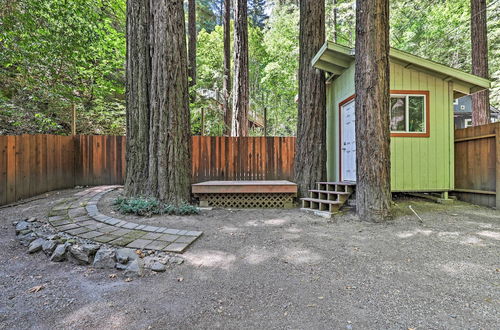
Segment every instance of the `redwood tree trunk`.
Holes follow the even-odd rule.
[[[127,68],[127,114],[128,118],[127,155],[127,178],[126,191],[129,196],[151,196],[170,204],[179,205],[190,201],[191,162],[190,153],[191,148],[187,62],[183,0],[129,0],[129,22],[127,38],[128,43]],[[138,87],[139,83],[135,77],[140,77],[146,81]],[[147,59],[140,58],[139,54],[147,54]],[[134,106],[140,101],[141,107]]]
[[[357,213],[362,220],[371,221],[380,221],[389,217],[391,200],[390,179],[390,117],[389,110],[390,106],[389,63],[389,0],[357,0],[356,5],[355,86],[356,138],[357,173],[356,202]]]
[[[149,42],[149,17],[150,13],[149,0],[127,0],[127,43],[126,76],[127,124],[126,155],[127,167],[125,185],[125,189],[128,195],[133,196],[147,195],[148,185],[149,161],[148,157],[150,112],[149,107],[149,91],[151,71],[151,64]]]
[[[234,80],[233,103],[233,113],[234,119],[232,127],[232,136],[248,136],[248,121],[249,99],[249,78],[248,55],[248,34],[247,11],[247,0],[235,0],[234,5],[234,49],[235,67]]]
[[[484,78],[488,78],[489,74],[488,69],[488,57],[487,34],[487,23],[486,0],[471,0],[471,30],[472,52],[472,73]],[[474,126],[486,124],[490,123],[490,119],[489,90],[488,89],[472,94],[472,123]]]
[[[324,180],[326,176],[326,106],[325,79],[324,74],[311,66],[311,60],[325,42],[325,0],[300,0],[300,22],[299,45],[300,57],[298,78],[299,82],[298,115],[295,164],[294,163],[295,181],[298,185],[300,196],[307,197],[307,192],[318,181]]]
[[[224,56],[223,95],[223,102],[224,124],[224,135],[227,136],[231,135],[231,131],[233,118],[232,108],[230,102],[231,78],[231,46],[230,41],[231,37],[230,32],[231,4],[231,0],[224,0],[223,30],[224,50],[223,48]]]
[[[188,33],[189,39],[188,46],[189,68],[189,76],[190,80],[189,82],[189,86],[194,86],[196,83],[196,44],[197,40],[196,21],[196,0],[189,0],[188,5]]]

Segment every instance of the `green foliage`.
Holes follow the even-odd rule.
[[[199,210],[197,207],[187,204],[179,206],[175,206],[162,203],[155,199],[151,198],[130,198],[118,197],[114,203],[116,210],[124,214],[132,214],[141,216],[164,215],[187,215],[198,214]]]
[[[0,0],[0,134],[42,133],[65,134],[70,133],[71,109],[75,103],[78,115],[77,124],[79,134],[125,134],[125,52],[126,0]],[[299,14],[298,1],[277,1],[249,0],[249,36],[250,120],[263,125],[264,110],[267,110],[268,134],[278,136],[295,135],[297,115],[296,97],[298,90],[297,76],[299,52]],[[469,72],[471,68],[470,2],[463,0],[434,1],[430,0],[391,0],[391,46]],[[197,54],[197,84],[191,92],[198,94],[191,106],[192,134],[221,135],[223,130],[222,96],[223,56],[223,33],[221,11],[222,0],[197,0],[198,49]],[[487,4],[490,71],[493,84],[491,91],[491,103],[500,108],[500,1],[488,0]],[[332,0],[326,0],[326,36],[330,41],[334,38],[333,13],[337,9],[337,42],[353,47],[355,32],[355,0],[336,0],[335,8]],[[253,127],[250,135],[263,135],[262,127]],[[201,133],[201,114],[203,108],[205,119],[205,131]]]
[[[109,134],[108,128],[118,125],[123,126],[122,117],[116,115],[117,111],[123,113],[125,40],[125,0],[76,0],[72,1],[60,0],[22,0],[16,1],[0,0],[2,23],[0,31],[0,89],[5,99],[2,108],[13,106],[29,117],[48,118],[54,122],[50,124],[43,119],[36,131],[53,132],[56,126],[60,127],[62,132],[69,132],[72,105],[76,103],[80,115],[78,124],[86,124],[89,116],[97,110],[113,113],[112,117],[118,119],[120,123],[96,126],[84,125],[87,130],[79,130],[83,133],[95,133],[99,130]]]

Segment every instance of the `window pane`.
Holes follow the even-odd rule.
[[[425,109],[424,102],[424,96],[409,96],[409,132],[425,132],[425,126],[424,113]]]
[[[390,128],[391,126],[391,131],[405,131],[406,129],[405,121],[406,111],[406,96],[391,96],[391,112],[390,110],[391,117]]]

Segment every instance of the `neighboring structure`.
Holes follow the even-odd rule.
[[[455,129],[459,129],[463,128],[472,127],[472,99],[470,95],[466,95],[454,101],[454,115]],[[500,121],[500,110],[490,105],[490,117],[492,123]]]
[[[490,87],[490,81],[395,49],[390,49],[391,123],[391,186],[393,192],[443,192],[446,198],[446,192],[454,189],[454,136],[453,103],[455,99]],[[312,62],[312,66],[327,72],[327,181],[356,182],[356,149],[354,99],[354,50],[334,43],[327,42],[319,51]]]

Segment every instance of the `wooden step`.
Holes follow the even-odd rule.
[[[354,182],[315,182],[318,184],[322,184],[339,185],[352,186],[356,186],[356,183]]]
[[[306,197],[308,198],[301,198],[302,201],[306,201],[318,203],[331,204],[343,204],[342,202],[336,201],[325,200],[312,198]]]
[[[304,209],[308,209],[322,211],[326,211],[332,213],[336,213],[344,203],[337,201],[331,201],[319,199],[311,198],[301,198],[302,204],[302,208]]]
[[[320,193],[331,194],[344,195],[348,195],[352,194],[351,192],[335,191],[322,190],[312,189],[313,190],[309,190],[309,192]]]

